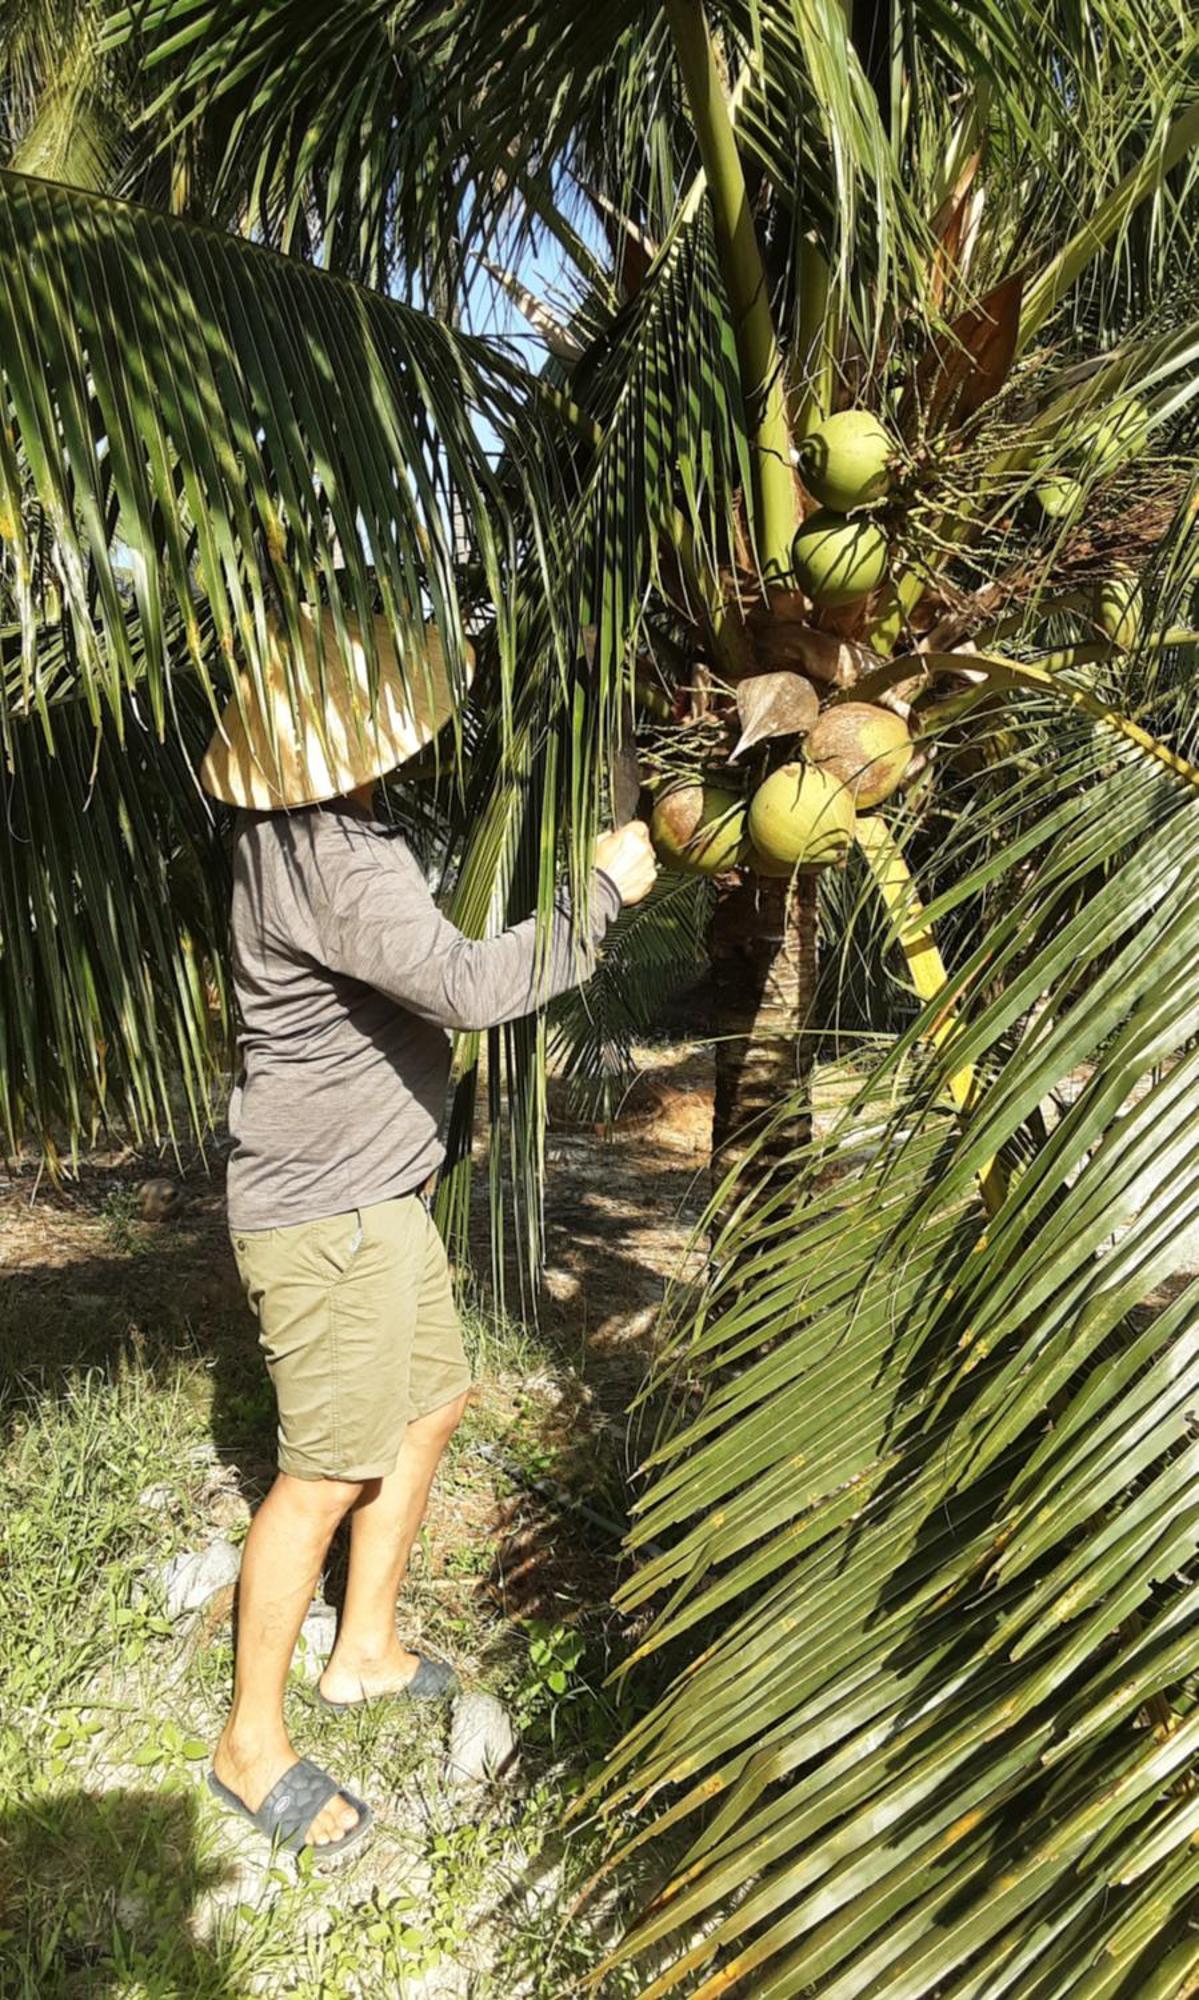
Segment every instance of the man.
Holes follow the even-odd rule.
[[[320,1682],[320,1698],[338,1708],[381,1696],[409,1700],[443,1695],[455,1684],[451,1669],[404,1648],[396,1635],[396,1598],[439,1460],[465,1406],[469,1378],[444,1250],[430,1216],[426,1189],[444,1154],[439,1131],[449,1076],[450,1029],[483,1029],[524,1015],[590,975],[596,947],[620,907],[646,895],[656,872],[646,826],[634,821],[597,841],[586,936],[578,933],[563,901],[545,938],[530,920],[484,942],[466,939],[439,913],[406,842],[371,813],[375,782],[434,738],[454,706],[436,631],[426,628],[425,657],[403,676],[387,629],[376,620],[378,677],[372,714],[365,652],[352,622],[340,638],[329,612],[304,615],[294,674],[309,692],[296,715],[287,696],[282,633],[273,633],[264,686],[268,722],[245,677],[209,747],[200,776],[212,795],[239,808],[234,844],[233,973],[240,1020],[241,1077],[230,1106],[229,1222],[237,1263],[257,1321],[278,1404],[279,1474],[248,1532],[241,1568],[234,1695],[208,1781],[221,1801],[294,1850],[308,1844],[326,1861],[360,1842],[370,1823],[370,1808],[292,1747],[283,1718],[284,1685],[297,1637],[337,1524],[350,1515],[350,1567],[337,1640]]]

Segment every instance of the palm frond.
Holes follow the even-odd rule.
[[[628,1941],[666,1964],[645,1991],[714,1994],[748,1978],[756,1995],[1072,1994],[1140,1991],[1159,1956],[1193,1964],[1185,1768],[1197,1730],[1190,1670],[1199,1593],[1191,1422],[1199,1291],[1175,1286],[1184,1235],[1198,1220],[1199,875],[1194,864],[1194,786],[1058,710],[1056,728],[1079,788],[1065,799],[1052,771],[1022,786],[1018,839],[999,783],[992,854],[929,904],[933,923],[1007,879],[1012,891],[950,973],[960,1028],[932,1056],[920,1044],[945,1004],[934,1001],[875,1069],[849,1113],[796,1161],[785,1190],[745,1185],[715,1249],[718,1275],[694,1311],[684,1312],[658,1387],[679,1372],[692,1393],[653,1448],[632,1545],[667,1544],[624,1587],[626,1607],[668,1593],[642,1651],[705,1630],[703,1650],[621,1748],[609,1777],[611,1811],[655,1800],[651,1825],[696,1818],[691,1852]],[[1004,1161],[1008,1194],[988,1219],[973,1180],[990,1158]],[[948,1111],[947,1084],[969,1062],[980,1082],[963,1123]],[[1148,1852],[1155,1856],[1155,1929],[1142,1932]],[[1031,1942],[1054,1951],[1055,1985]]]
[[[98,190],[110,184],[128,151],[131,114],[123,65],[100,51],[98,10],[94,0],[55,0],[30,8],[15,0],[0,28],[0,164],[19,171]]]
[[[136,693],[125,694],[119,722],[107,714],[96,724],[74,686],[61,632],[42,630],[35,655],[38,679],[57,693],[39,713],[8,722],[2,790],[5,830],[0,885],[0,1122],[10,1155],[30,1141],[53,1163],[106,1128],[119,1128],[139,1141],[208,1128],[228,1064],[230,1023],[225,976],[226,866],[217,822],[197,788],[192,769],[208,733],[209,715],[197,682],[183,678],[174,690],[173,729],[160,741]],[[0,630],[0,654],[6,674],[20,680],[20,633]]]
[[[221,658],[262,671],[268,616],[275,613],[298,641],[298,605],[305,599],[358,615],[366,631],[379,604],[414,662],[424,617],[432,610],[460,674],[466,623],[505,601],[516,532],[476,424],[485,417],[505,442],[517,420],[538,421],[506,367],[419,312],[191,222],[5,172],[0,175],[0,497],[7,565],[19,603],[27,604],[29,572],[48,549],[87,695],[118,718],[136,670],[127,643],[126,601],[132,601],[145,642],[144,700],[158,729],[167,710],[166,621],[173,610],[183,620],[186,665],[214,695],[193,603],[197,595],[210,611]],[[509,621],[496,620],[501,659],[510,671]],[[459,593],[465,560],[476,577],[470,601]]]

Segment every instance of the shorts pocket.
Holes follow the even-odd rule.
[[[273,1252],[277,1265],[293,1259],[296,1269],[326,1283],[337,1282],[349,1272],[363,1246],[364,1234],[361,1210],[355,1209],[276,1231]]]
[[[243,1289],[252,1307],[256,1310],[263,1290],[270,1277],[271,1267],[270,1251],[276,1232],[270,1229],[254,1231],[230,1231],[230,1238],[236,1265]]]

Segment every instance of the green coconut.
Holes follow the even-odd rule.
[[[1082,503],[1084,488],[1079,480],[1062,476],[1054,476],[1038,484],[1035,490],[1036,497],[1044,513],[1051,519],[1065,519],[1072,515]]]
[[[1103,414],[1066,420],[1047,465],[1047,475],[1036,488],[1036,495],[1045,513],[1056,520],[1074,514],[1083,497],[1085,482],[1105,477],[1145,448],[1150,415],[1147,406],[1136,397],[1121,402]]]
[[[888,544],[881,530],[867,518],[851,518],[825,509],[805,521],[795,536],[792,548],[793,567],[801,585],[818,607],[835,607],[851,604],[869,595],[883,580],[887,572]]]
[[[766,865],[761,872],[773,872],[770,864],[825,865],[843,858],[852,840],[855,821],[853,799],[847,788],[812,765],[795,762],[782,766],[766,778],[750,800],[748,828],[753,850]]]
[[[1111,642],[1126,652],[1134,647],[1141,629],[1143,606],[1141,587],[1136,576],[1130,570],[1122,569],[1116,571],[1096,587],[1093,610],[1095,621]]]
[[[825,710],[811,732],[806,745],[808,762],[848,790],[857,810],[869,810],[889,798],[902,783],[913,753],[913,741],[904,720],[892,710],[866,702],[847,702]]]
[[[880,656],[888,658],[894,654],[903,636],[906,623],[906,614],[902,599],[892,584],[881,593],[879,603],[872,610],[869,623],[864,634],[865,643]]]
[[[675,786],[661,797],[654,806],[650,824],[651,840],[664,866],[680,872],[716,876],[734,867],[740,858],[745,843],[746,811],[743,799],[731,790],[693,782]]]
[[[803,482],[821,506],[842,513],[877,502],[888,493],[894,448],[887,432],[874,413],[859,408],[838,412],[813,429],[799,448],[799,468]]]
[[[1126,460],[1139,454],[1145,445],[1150,414],[1146,405],[1138,399],[1132,398],[1100,416],[1089,418],[1079,425],[1070,446],[1086,476],[1098,477],[1114,470]]]

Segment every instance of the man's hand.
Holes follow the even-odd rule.
[[[625,906],[639,902],[650,892],[657,874],[657,864],[646,822],[634,820],[601,835],[596,842],[594,862],[615,884]]]

